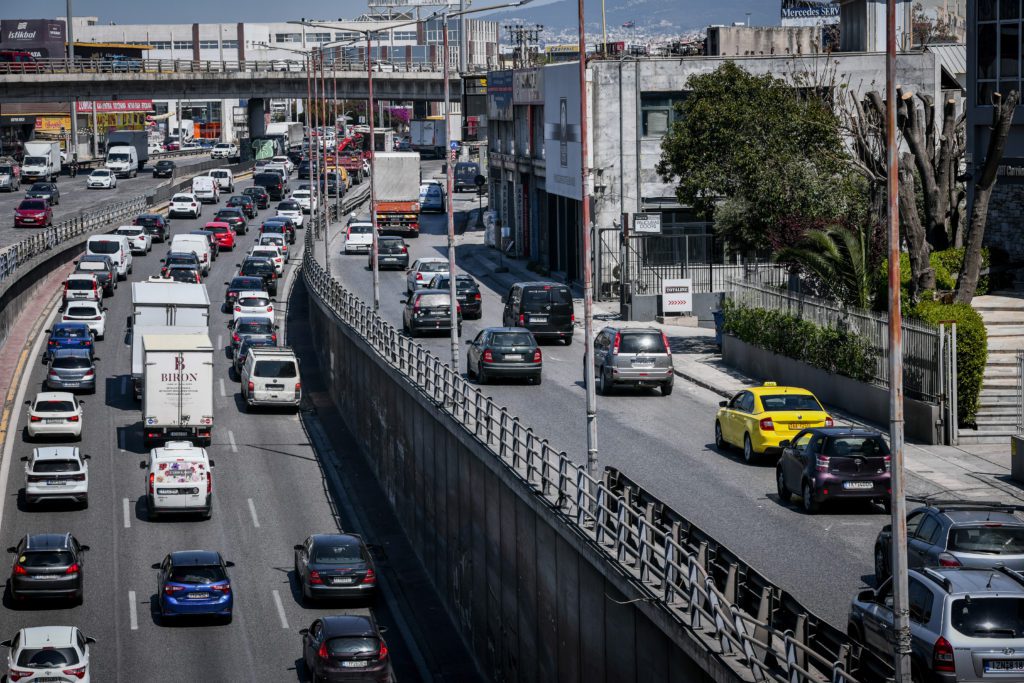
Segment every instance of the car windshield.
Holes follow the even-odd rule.
[[[8,165],[0,165],[0,175],[9,175],[13,173],[12,167]]]
[[[637,333],[627,333],[621,335],[619,347],[619,351],[624,354],[637,353],[667,353],[664,341],[660,333],[641,334]]]
[[[53,473],[76,472],[80,469],[78,463],[73,460],[43,460],[35,462],[33,469],[34,473]],[[70,411],[73,409],[69,408],[66,410]]]
[[[98,311],[94,308],[85,306],[74,306],[68,308],[66,314],[73,317],[77,317],[94,316],[98,315]]]
[[[350,564],[364,561],[361,550],[358,543],[354,542],[329,542],[331,543],[314,544],[311,558],[314,563],[321,564]]]
[[[118,242],[107,240],[95,240],[89,242],[89,250],[92,252],[102,254],[114,254],[120,252],[120,245]]]
[[[419,271],[424,272],[430,272],[434,273],[439,272],[446,272],[448,269],[448,262],[435,262],[431,261],[429,262],[423,262],[419,264]]]
[[[47,163],[47,158],[42,156],[26,156],[23,163],[26,165],[38,165]]]
[[[55,357],[52,362],[51,367],[61,369],[86,369],[91,367],[91,362],[87,357],[71,356]]]
[[[47,183],[35,183],[30,189],[30,191],[37,192],[44,192],[51,191],[51,186]]]
[[[765,411],[824,411],[820,404],[814,396],[803,394],[781,394],[779,395],[762,395],[760,398]]]
[[[36,402],[33,410],[38,413],[47,412],[73,412],[75,409],[74,403],[69,400],[52,400],[41,400]]]
[[[1024,527],[1018,526],[1002,526],[995,523],[976,527],[954,527],[949,535],[948,550],[969,553],[1008,555],[1024,554]]]
[[[328,650],[332,656],[344,658],[377,654],[380,650],[379,640],[374,637],[339,637],[329,639],[326,644]]]
[[[500,332],[492,334],[492,344],[496,346],[534,346],[534,340],[531,334],[523,332]]]
[[[113,161],[124,162],[129,160],[129,155],[124,153],[116,153],[108,155],[108,161]]]
[[[953,601],[951,611],[951,625],[959,632],[969,637],[1011,639],[1024,638],[1024,598],[1004,597],[984,597],[974,595]]]
[[[255,367],[254,374],[259,377],[274,379],[280,379],[293,378],[297,376],[295,364],[292,360],[264,360],[256,362]]]
[[[34,200],[24,200],[20,203],[18,208],[21,210],[45,210],[47,203],[43,200],[32,199]]]
[[[178,583],[197,584],[205,585],[226,580],[227,576],[223,568],[218,566],[173,566],[167,580]]]
[[[19,561],[19,564],[28,567],[50,567],[65,566],[73,563],[73,555],[69,551],[63,550],[41,550],[39,551],[23,551],[21,556],[25,559]]]
[[[239,306],[248,307],[262,307],[269,306],[270,302],[269,298],[252,296],[240,297],[238,303]]]
[[[273,330],[272,323],[265,320],[241,320],[234,326],[234,330],[240,334],[271,334]]]
[[[39,669],[53,668],[77,664],[79,660],[76,651],[70,647],[48,647],[43,649],[27,648],[22,650],[18,655],[17,666]]]
[[[58,337],[65,338],[84,338],[90,335],[89,328],[82,326],[84,327],[67,327],[55,329],[53,334]]]

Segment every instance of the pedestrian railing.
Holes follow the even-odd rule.
[[[0,75],[76,74],[179,73],[260,73],[285,72],[306,73],[306,62],[300,59],[246,60],[139,59],[107,60],[54,58],[38,60],[34,62],[10,62],[0,63]],[[399,61],[381,62],[374,61],[373,70],[380,73],[395,72],[419,72],[442,73],[441,63],[427,62]],[[366,74],[366,61],[345,59],[324,63],[324,69],[329,72],[356,72]]]
[[[740,587],[747,586],[747,576],[757,573],[737,560],[723,573],[716,558],[736,556],[703,534],[675,512],[675,522],[667,527],[654,518],[654,503],[645,503],[621,485],[622,478],[610,469],[598,480],[541,435],[462,377],[461,373],[394,327],[329,275],[313,255],[317,230],[307,230],[302,272],[309,291],[336,320],[360,336],[382,360],[403,375],[426,398],[517,475],[524,486],[543,498],[559,521],[591,540],[608,561],[618,563],[651,604],[667,613],[746,680],[787,682],[822,681],[858,683],[885,679],[864,664],[868,654],[836,629],[814,628],[823,623],[772,584],[759,579],[759,600],[741,599]],[[784,612],[777,603],[784,598],[788,601]],[[717,549],[715,559],[709,555],[708,547]],[[817,636],[827,631],[829,638]]]

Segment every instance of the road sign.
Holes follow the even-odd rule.
[[[662,230],[661,219],[661,213],[639,213],[634,214],[633,233],[652,234],[661,234]]]
[[[692,278],[663,280],[662,293],[662,309],[664,314],[685,313],[692,312]]]
[[[460,145],[458,141],[453,140],[451,141],[450,142],[450,148],[453,152],[454,151],[458,150]]]
[[[458,154],[457,150],[453,148],[450,153],[450,159],[451,163],[455,163],[457,159]]]

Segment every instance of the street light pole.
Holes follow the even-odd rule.
[[[77,98],[72,98],[70,105],[70,143],[67,150],[68,163],[76,161],[78,148],[77,103]],[[75,57],[74,46],[74,34],[72,22],[72,0],[67,0],[66,5],[66,19],[68,50],[69,69],[73,69]]]
[[[371,55],[372,49],[372,30],[366,30],[367,41],[366,56],[368,80],[368,97],[367,112],[369,129],[370,183],[370,208],[372,227],[372,250],[371,261],[373,276],[373,311],[379,311],[379,273],[378,252],[379,246],[375,183],[375,140],[373,94],[373,80]]]
[[[904,410],[900,268],[900,246],[898,200],[899,179],[898,156],[899,149],[896,138],[897,101],[896,96],[896,0],[887,0],[886,113],[887,174],[888,210],[887,215],[889,320],[888,318],[891,469],[891,541],[892,573],[894,608],[894,677],[896,683],[911,683],[911,635],[909,619],[906,509],[904,470]]]
[[[444,74],[446,141],[446,202],[449,280],[450,334],[452,370],[458,373],[459,363],[459,343],[460,329],[458,323],[457,278],[455,262],[455,242],[453,188],[453,167],[456,156],[453,145],[450,92],[449,16],[447,12],[443,15],[442,31],[443,35],[443,70]],[[460,16],[460,27],[464,26],[465,18]]]
[[[578,0],[579,64],[581,171],[581,228],[583,244],[584,296],[584,342],[585,346],[584,367],[584,377],[586,397],[587,449],[587,473],[593,480],[598,481],[598,444],[593,343],[593,276],[590,215],[588,192],[588,170],[587,165],[588,147],[586,63],[584,12],[584,0]]]

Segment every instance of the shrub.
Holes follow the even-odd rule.
[[[862,337],[854,333],[830,327],[823,327],[779,311],[745,307],[726,300],[723,306],[723,332],[733,335],[743,341],[787,357],[804,362],[832,373],[847,376],[859,381],[870,382],[873,378],[877,360],[877,351]]]
[[[937,283],[939,289],[954,289],[963,262],[964,250],[961,246],[940,251],[932,252],[930,261],[938,276],[938,270],[939,264],[949,274],[950,286],[946,287]],[[990,277],[982,274],[979,278],[976,296],[987,294],[990,290]],[[982,269],[990,266],[990,254],[988,248],[982,248]]]
[[[973,425],[977,411],[979,395],[982,387],[984,371],[987,361],[987,333],[981,316],[968,304],[958,303],[946,304],[936,301],[921,301],[909,314],[934,324],[944,321],[957,321],[957,382],[958,420],[961,425]]]

